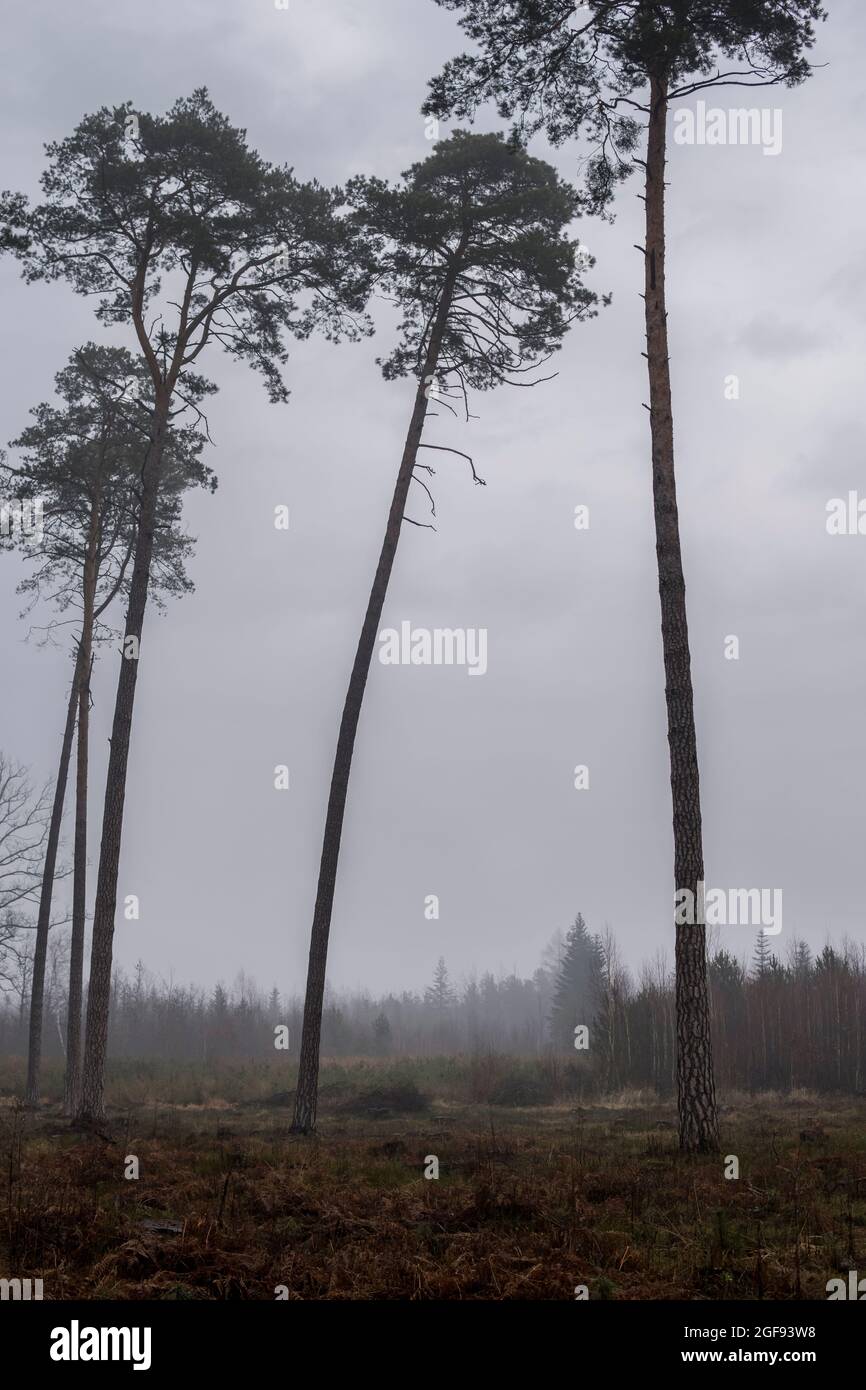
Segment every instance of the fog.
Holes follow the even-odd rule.
[[[428,438],[470,453],[487,486],[475,488],[465,461],[443,453],[435,462],[436,531],[404,526],[382,627],[485,630],[485,672],[469,679],[465,665],[373,664],[355,752],[331,939],[328,976],[336,988],[421,989],[442,955],[455,981],[483,971],[532,975],[546,941],[581,912],[595,932],[610,924],[630,967],[672,946],[672,838],[667,737],[652,508],[637,183],[622,188],[612,225],[588,220],[578,231],[597,259],[588,283],[614,302],[569,334],[549,383],[474,395],[469,424],[443,414]],[[859,231],[863,212],[862,53],[866,16],[858,3],[837,3],[820,36],[819,69],[802,89],[766,93],[777,146],[670,143],[668,283],[679,497],[696,698],[707,886],[781,891],[784,905],[780,952],[794,939],[864,938],[861,906],[866,672],[866,537],[827,533],[827,502],[866,488],[862,446],[866,281]],[[393,315],[374,304],[378,335],[358,345],[294,344],[286,374],[291,403],[272,407],[254,374],[211,349],[202,367],[221,387],[208,412],[219,492],[189,498],[195,594],[147,616],[138,684],[119,893],[140,898],[139,921],[116,920],[116,963],[208,987],[243,971],[294,996],[303,985],[326,799],[340,711],[411,409],[412,382],[384,382],[375,361],[393,346]],[[159,113],[201,84],[264,157],[331,184],[361,171],[392,178],[431,151],[420,109],[427,81],[464,42],[453,17],[426,0],[293,0],[285,12],[266,1],[106,3],[18,6],[6,16],[2,185],[36,193],[44,143],[67,135],[86,112],[123,101]],[[121,342],[65,284],[26,286],[10,258],[3,259],[2,440],[15,438],[76,345],[90,338]],[[66,647],[41,648],[20,619],[19,558],[0,556],[1,746],[43,782],[55,774],[70,670]],[[92,732],[91,902],[118,656],[105,651],[96,667]],[[755,931],[737,924],[720,928],[726,950],[750,955]],[[577,179],[578,150],[531,146]],[[711,92],[705,108],[748,105],[751,97]],[[290,507],[289,530],[274,529],[275,506]],[[274,767],[289,766],[289,790],[275,790]],[[574,528],[578,505],[589,507],[589,529]],[[589,787],[575,789],[576,766],[588,768]],[[424,915],[429,895],[439,898],[439,918]],[[501,128],[489,111],[478,127]]]

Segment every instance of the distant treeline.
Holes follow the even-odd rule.
[[[622,965],[613,935],[592,936],[579,915],[569,933],[554,936],[532,978],[481,976],[454,986],[441,958],[426,991],[383,995],[331,992],[323,1019],[323,1054],[334,1056],[423,1056],[491,1051],[527,1056],[557,1053],[572,1059],[590,1089],[651,1088],[666,1096],[675,1090],[675,1022],[673,973],[662,955],[635,976]],[[804,942],[794,941],[783,962],[773,951],[774,940],[759,932],[751,962],[739,960],[727,949],[714,949],[709,962],[717,1084],[721,1089],[799,1089],[860,1092],[866,1075],[866,951],[847,942],[840,948],[828,945],[814,957]],[[209,992],[154,979],[140,963],[131,978],[116,971],[111,992],[110,1052],[113,1057],[145,1057],[200,1062],[271,1057],[288,1028],[288,1059],[298,1056],[303,998],[262,990],[244,975]],[[0,1051],[10,1054],[27,1052],[26,971],[19,990],[0,995]],[[59,941],[47,975],[46,1055],[61,1057],[66,1003]]]

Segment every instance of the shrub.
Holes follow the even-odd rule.
[[[414,1080],[408,1079],[371,1087],[343,1102],[339,1108],[342,1113],[361,1115],[396,1113],[421,1113],[429,1108],[429,1099],[418,1088]]]
[[[554,1088],[549,1078],[537,1071],[531,1072],[521,1068],[514,1067],[502,1075],[494,1085],[489,1098],[491,1104],[504,1106],[521,1107],[544,1105],[552,1103],[554,1099]]]

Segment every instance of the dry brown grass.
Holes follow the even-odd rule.
[[[272,1299],[281,1284],[293,1299],[573,1299],[575,1286],[586,1283],[591,1298],[635,1299],[826,1298],[826,1280],[866,1262],[866,1164],[863,1104],[810,1097],[740,1097],[723,1108],[723,1154],[739,1155],[740,1179],[725,1181],[721,1156],[687,1160],[677,1153],[673,1109],[641,1094],[583,1106],[563,1103],[520,1110],[433,1099],[428,1111],[411,1115],[348,1113],[339,1093],[322,1108],[319,1136],[304,1140],[288,1135],[289,1109],[218,1103],[144,1107],[114,1114],[108,1132],[113,1142],[73,1135],[54,1106],[32,1115],[8,1100],[0,1108],[0,1273],[43,1278],[46,1298]],[[440,1159],[439,1181],[422,1177],[427,1155]],[[139,1158],[139,1180],[123,1178],[128,1154]]]

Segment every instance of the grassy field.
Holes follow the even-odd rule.
[[[583,1284],[590,1299],[826,1299],[826,1280],[866,1264],[866,1117],[862,1100],[804,1095],[722,1097],[723,1155],[689,1160],[677,1153],[673,1105],[644,1094],[576,1099],[573,1075],[503,1058],[437,1058],[396,1065],[356,1058],[324,1067],[318,1135],[307,1139],[288,1135],[291,1107],[284,1066],[168,1067],[137,1062],[114,1066],[109,1092],[110,1119],[101,1139],[72,1134],[59,1109],[59,1074],[46,1076],[46,1103],[37,1114],[20,1108],[21,1063],[7,1059],[0,1072],[0,1275],[43,1278],[45,1299],[572,1299]],[[725,1155],[738,1157],[739,1178],[725,1178]],[[439,1179],[423,1176],[432,1158],[438,1159]]]

